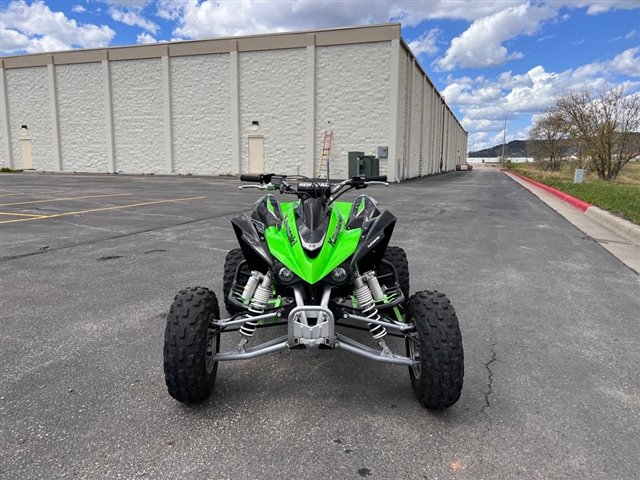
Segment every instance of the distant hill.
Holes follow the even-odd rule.
[[[528,152],[527,147],[529,144],[530,152],[534,152],[537,150],[544,150],[544,148],[536,149],[536,143],[545,143],[541,140],[526,141],[528,140],[515,140],[506,144],[505,153],[505,157],[529,157],[534,155]],[[487,158],[498,157],[502,155],[502,144],[489,148],[477,151],[468,152],[468,158]],[[640,148],[640,132],[632,132],[628,144],[629,151],[638,151]],[[570,148],[566,155],[577,155],[576,148]]]
[[[507,143],[505,149],[505,155],[511,157],[527,157],[527,140],[514,140]],[[468,153],[468,158],[494,157],[498,157],[502,155],[502,144],[500,144],[489,148],[477,151],[472,151]]]

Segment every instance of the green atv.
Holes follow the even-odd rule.
[[[224,303],[232,317],[220,320],[218,300],[213,292],[203,287],[188,288],[176,294],[168,316],[164,344],[164,368],[166,383],[171,396],[181,402],[196,403],[204,401],[212,392],[219,361],[243,360],[282,350],[315,347],[329,350],[339,348],[375,361],[407,366],[414,391],[421,405],[436,410],[452,406],[460,398],[464,372],[462,339],[455,311],[447,297],[435,291],[421,291],[410,296],[409,268],[405,253],[401,248],[388,245],[397,219],[387,210],[380,211],[375,200],[366,195],[359,195],[352,202],[336,201],[345,191],[363,189],[371,185],[386,185],[386,177],[355,177],[336,184],[300,177],[263,174],[241,176],[242,181],[258,183],[239,187],[296,195],[297,202],[280,202],[271,192],[260,198],[250,216],[239,214],[231,220],[240,248],[228,252],[223,275]],[[288,333],[252,347],[250,343],[256,329],[286,324]],[[220,352],[220,335],[238,331],[239,342],[231,351]],[[342,333],[348,329],[366,330],[371,334],[373,346],[363,344]],[[384,340],[387,335],[405,338],[406,354],[394,353]]]

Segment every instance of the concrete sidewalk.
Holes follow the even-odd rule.
[[[609,219],[612,215],[596,207],[591,207],[584,213],[575,207],[563,201],[551,193],[511,173],[505,171],[504,173],[536,196],[578,228],[587,234],[626,265],[637,273],[640,273],[640,243],[636,243],[634,235],[620,235],[618,225],[623,222],[616,222]]]

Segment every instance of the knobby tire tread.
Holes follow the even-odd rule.
[[[409,368],[411,380],[416,396],[422,405],[430,409],[441,409],[449,407],[456,403],[461,394],[464,374],[464,355],[458,319],[449,299],[443,294],[436,291],[422,291],[414,294],[409,300],[407,306],[408,318],[414,318],[420,342],[421,370],[419,379],[414,377],[413,370]]]
[[[213,316],[219,319],[219,308],[215,293],[203,287],[191,287],[180,291],[175,297],[170,309],[167,319],[164,344],[164,369],[166,385],[171,396],[179,401],[189,403],[199,403],[205,400],[212,391],[217,369],[217,363],[214,367],[212,372],[208,373],[206,367],[206,354],[209,319]]]

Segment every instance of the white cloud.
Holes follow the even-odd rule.
[[[182,2],[174,2],[170,0],[158,0],[158,15],[163,18],[173,20],[178,23],[172,35],[184,38],[197,38],[226,36],[339,26],[388,21],[391,2],[383,1],[369,3],[365,11],[361,2],[305,2],[289,1],[267,2],[237,2],[230,0],[189,0]]]
[[[403,24],[410,26],[415,26],[425,20],[432,19],[458,19],[471,21],[494,14],[506,8],[522,4],[524,0],[504,0],[497,2],[482,1],[474,0],[458,0],[454,1],[446,0],[434,0],[436,1],[392,3],[391,12],[391,17],[402,19]]]
[[[553,38],[557,35],[553,34],[550,34],[552,35],[548,35],[538,38],[537,41],[540,42],[545,41]]]
[[[566,6],[580,8],[587,7],[587,14],[594,15],[605,13],[610,10],[621,9],[629,10],[639,8],[640,4],[637,0],[586,0],[588,1],[566,2]]]
[[[483,18],[491,18],[506,10],[525,9],[528,16],[536,16],[536,12],[559,10],[562,6],[577,7],[575,0],[555,0],[547,2],[534,2],[532,6],[528,0],[503,0],[494,2],[474,0],[438,0],[402,2],[397,0],[379,0],[365,3],[355,0],[343,1],[327,0],[305,1],[296,0],[262,1],[212,0],[157,0],[157,16],[176,22],[176,27],[172,33],[176,37],[193,39],[306,29],[334,27],[392,21],[401,21],[404,26],[416,26],[426,20],[451,19],[473,22]],[[607,0],[580,1],[580,7],[602,8]],[[107,0],[111,3],[128,4],[127,0]],[[139,4],[145,5],[148,0],[134,0]],[[525,19],[515,19],[519,24],[526,23]],[[493,45],[501,48],[501,41]],[[625,0],[614,2],[616,6]],[[502,30],[510,25],[502,25]],[[505,40],[514,36],[501,38]]]
[[[110,7],[109,12],[112,19],[130,26],[137,26],[151,33],[156,34],[160,27],[155,23],[143,17],[138,9],[121,9],[114,7]]]
[[[3,52],[8,52],[8,53],[27,49],[30,44],[30,39],[25,35],[15,30],[5,28],[4,25],[0,26],[1,50]]]
[[[518,130],[516,130],[510,133],[508,130],[507,135],[507,141],[516,140],[521,140],[526,139],[529,137],[529,133],[531,129],[531,125],[528,126]]]
[[[93,48],[107,46],[116,33],[106,25],[99,26],[92,24],[78,24],[75,20],[67,18],[64,13],[51,11],[41,0],[28,4],[23,0],[13,0],[6,9],[0,11],[0,43],[2,52],[9,53],[24,51],[30,53],[48,51],[65,50],[75,48]]]
[[[568,69],[561,72],[550,72],[541,66],[537,66],[522,74],[514,74],[510,71],[504,72],[495,79],[488,79],[482,76],[471,78],[467,76],[456,79],[451,76],[447,77],[447,87],[442,91],[448,103],[458,106],[462,116],[461,123],[470,133],[469,142],[470,150],[475,150],[500,143],[504,119],[524,121],[533,120],[538,113],[551,106],[557,96],[574,89],[590,88],[597,91],[609,85],[624,85],[627,92],[640,92],[640,82],[632,79],[620,82],[620,75],[640,79],[640,46],[625,50],[608,60],[586,64],[574,69]],[[509,135],[510,139],[525,138],[529,128],[519,128]],[[500,137],[498,142],[491,143],[496,137]]]
[[[424,54],[431,56],[435,55],[438,51],[437,41],[441,30],[436,28],[425,31],[420,37],[408,43],[410,48],[416,56]]]
[[[504,123],[503,120],[487,120],[489,119],[473,120],[466,117],[462,119],[461,124],[467,131],[483,135],[479,137],[484,138],[488,135],[487,131],[495,130],[499,128],[502,128]]]
[[[111,5],[115,5],[123,7],[136,8],[140,9],[150,4],[154,0],[100,0]]]
[[[634,47],[626,50],[615,56],[613,59],[601,62],[596,62],[578,67],[574,72],[574,76],[583,79],[595,78],[609,76],[617,74],[621,75],[625,75],[633,77],[640,77],[640,47]]]
[[[635,30],[631,30],[623,37],[628,40],[631,39],[635,38],[637,35],[637,31]]]
[[[74,5],[72,8],[72,11],[76,13],[81,13],[86,12],[86,8],[83,6],[79,4],[78,5]]]
[[[142,44],[148,44],[157,43],[157,41],[153,36],[146,32],[144,32],[138,35],[137,36],[137,43]]]
[[[640,47],[636,47],[634,48],[628,49],[616,56],[607,66],[615,71],[628,76],[640,77]]]
[[[474,146],[469,150],[478,150],[490,146],[486,140],[488,133],[486,132],[469,132],[468,141],[469,146]]]
[[[470,85],[466,85],[455,82],[447,85],[447,86],[442,92],[446,99],[447,103],[450,103],[458,105],[474,105],[480,103],[487,103],[497,101],[499,100],[502,94],[501,88],[497,85],[488,84],[472,90]]]
[[[400,2],[391,0],[381,0],[365,3],[358,1],[344,1],[338,2],[329,0],[309,1],[284,0],[271,2],[257,2],[226,0],[158,0],[158,16],[165,19],[177,21],[177,27],[172,34],[185,38],[195,38],[228,36],[302,29],[333,27],[394,21],[402,21],[404,26],[415,26],[426,20],[435,19],[452,19],[470,21],[493,14],[511,6],[522,4],[524,0],[503,0],[499,2],[489,2],[473,0],[433,0],[426,2]]]
[[[536,6],[528,4],[524,4],[504,9],[492,15],[475,20],[468,29],[459,36],[453,39],[450,46],[445,55],[433,64],[441,71],[450,71],[457,67],[470,68],[476,68],[500,65],[508,60],[523,57],[520,52],[510,52],[501,44],[507,40],[522,35],[529,35],[535,33],[544,21],[554,17],[557,13],[555,9],[546,5]]]

